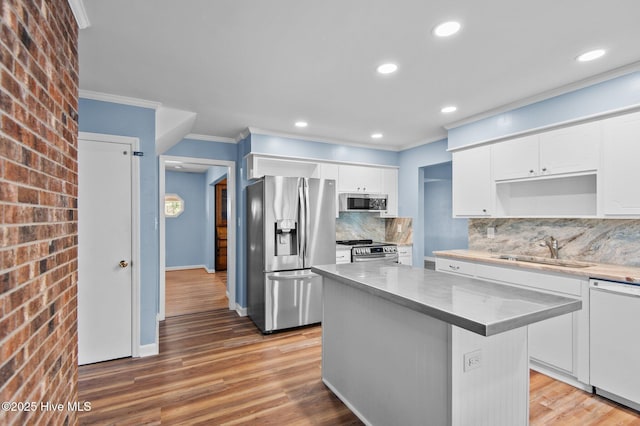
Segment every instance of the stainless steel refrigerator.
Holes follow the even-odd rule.
[[[247,239],[247,291],[248,315],[263,333],[320,322],[322,314],[322,278],[309,270],[312,265],[331,264],[335,262],[335,180],[266,176],[247,187],[247,221],[246,225]]]

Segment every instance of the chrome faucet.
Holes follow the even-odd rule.
[[[549,236],[548,239],[543,240],[543,243],[540,244],[540,246],[549,248],[551,257],[553,259],[558,259],[558,253],[559,249],[558,240],[556,240],[553,236]]]

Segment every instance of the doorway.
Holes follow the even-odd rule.
[[[424,214],[424,245],[425,267],[435,269],[435,260],[433,251],[468,248],[468,228],[467,219],[453,218],[452,205],[452,161],[429,166],[423,167],[424,179],[424,204],[423,208]]]
[[[215,250],[214,257],[215,271],[227,271],[227,185],[227,179],[225,178],[214,185],[215,191],[215,239],[214,244]]]
[[[160,275],[159,320],[164,320],[166,316],[166,306],[167,294],[166,277],[167,265],[166,261],[167,245],[167,218],[164,208],[164,201],[166,192],[166,173],[173,165],[178,164],[182,167],[190,167],[206,169],[211,167],[224,170],[226,178],[226,189],[230,194],[234,194],[236,185],[235,172],[235,163],[231,161],[196,158],[190,157],[160,156],[159,164],[160,190],[160,198],[161,202],[160,215]],[[236,206],[235,197],[231,196],[226,198],[226,255],[226,290],[228,298],[228,307],[231,311],[236,309],[235,299],[236,295],[236,259],[235,252],[236,248],[235,217]],[[207,235],[207,240],[205,252],[215,252],[213,230],[210,239],[208,230],[202,230],[202,233]],[[209,273],[216,269],[213,263],[213,253],[210,257],[213,269],[206,268]],[[206,226],[211,229],[215,228],[213,219]]]

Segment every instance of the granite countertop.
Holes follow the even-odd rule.
[[[346,264],[313,266],[311,270],[316,273],[398,304],[484,336],[489,336],[581,309],[583,303],[578,300],[455,275],[381,261]]]
[[[498,259],[501,253],[497,253],[469,250],[447,250],[434,252],[434,256],[463,260],[488,263],[498,265],[528,269],[561,273],[590,278],[603,279],[640,284],[640,268],[619,265],[588,262],[590,266],[578,268],[516,261],[505,259]]]

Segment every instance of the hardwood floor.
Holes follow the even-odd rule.
[[[596,395],[583,391],[539,373],[531,370],[530,375],[530,426],[554,425],[599,426],[627,425],[640,426],[640,413]]]
[[[263,336],[247,317],[238,317],[236,313],[228,310],[226,298],[215,297],[211,311],[167,318],[160,327],[160,355],[146,358],[124,359],[84,366],[79,368],[79,400],[92,402],[92,411],[80,413],[80,424],[163,425],[179,424],[196,425],[356,425],[362,424],[321,382],[321,326],[314,326]],[[640,425],[640,414],[535,372],[531,372],[530,425]],[[224,294],[224,284],[217,283],[218,293]]]
[[[227,308],[227,302],[226,291],[227,271],[221,271],[213,273],[208,273],[205,269],[195,269],[172,271],[167,271],[165,277],[165,317],[171,317],[188,314],[211,311],[217,308]]]

